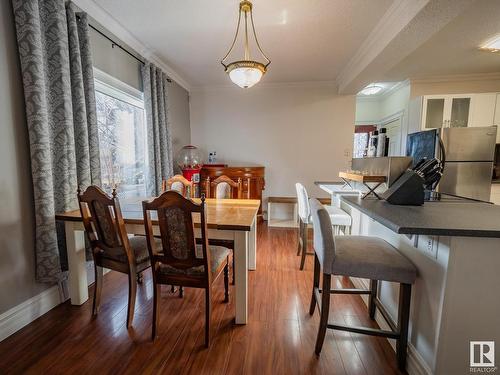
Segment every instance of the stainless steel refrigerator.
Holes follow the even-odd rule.
[[[431,158],[440,157],[438,137],[441,139],[445,150],[446,160],[443,176],[438,186],[437,190],[444,193],[486,201],[490,201],[492,175],[497,131],[497,127],[466,127],[462,128],[448,128],[419,132],[408,135],[407,144],[407,155],[413,157],[415,163],[423,157]]]

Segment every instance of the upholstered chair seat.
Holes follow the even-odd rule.
[[[133,250],[137,264],[145,262],[149,263],[149,254],[147,245],[147,241],[146,237],[142,236],[135,236],[129,238],[129,242],[132,250]],[[126,255],[121,248],[117,248],[112,250],[108,250],[99,254],[104,258],[105,258],[123,263],[127,263],[128,261]]]
[[[220,246],[209,246],[210,256],[210,267],[212,274],[216,274],[219,269],[224,265],[227,260],[227,258],[230,254],[231,250],[227,248]],[[204,276],[204,266],[191,267],[186,269],[182,269],[173,267],[167,264],[160,264],[159,272],[163,274],[176,274],[197,275]],[[196,258],[203,259],[202,245],[196,245]]]

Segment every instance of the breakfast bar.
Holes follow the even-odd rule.
[[[500,326],[494,323],[500,315],[500,300],[497,293],[500,288],[500,273],[497,268],[500,263],[500,207],[494,205],[456,197],[438,196],[436,200],[426,201],[423,206],[398,206],[374,199],[363,199],[353,196],[340,196],[340,206],[352,216],[352,234],[375,236],[382,238],[394,246],[416,265],[419,275],[414,286],[410,319],[408,363],[410,373],[441,373],[458,374],[469,365],[469,350],[471,341],[500,341]],[[397,285],[382,281],[379,292],[380,298],[390,315],[396,317],[398,301]],[[369,280],[351,279],[357,287],[367,287]],[[383,328],[387,324],[378,315],[377,321]]]

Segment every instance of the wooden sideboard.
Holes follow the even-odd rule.
[[[201,193],[205,193],[206,181],[208,177],[212,181],[223,174],[236,181],[241,177],[243,184],[243,189],[242,196],[247,197],[249,191],[249,199],[259,199],[261,202],[258,213],[259,219],[262,219],[262,192],[265,187],[265,167],[261,166],[224,166],[220,165],[214,166],[205,165],[201,170],[200,175],[200,187]]]

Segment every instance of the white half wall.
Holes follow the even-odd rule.
[[[216,88],[190,92],[191,137],[193,144],[201,148],[207,157],[209,151],[217,151],[218,162],[224,162],[231,165],[244,164],[260,164],[266,167],[266,187],[263,196],[295,196],[295,182],[303,182],[311,196],[322,196],[326,194],[314,185],[315,180],[330,180],[339,181],[338,172],[349,167],[352,150],[355,114],[355,96],[351,95],[340,96],[336,94],[336,88],[322,84],[299,85],[259,86],[246,90],[235,87]]]

